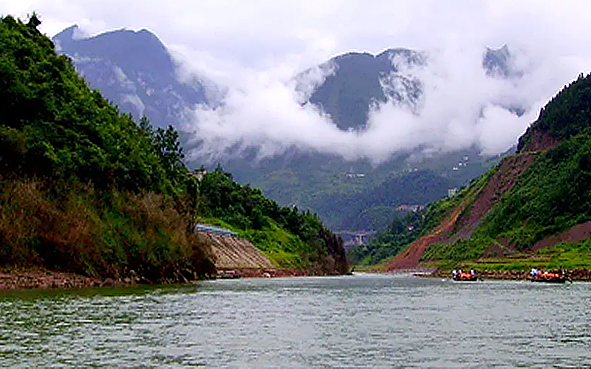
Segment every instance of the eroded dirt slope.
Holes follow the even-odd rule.
[[[386,271],[401,269],[417,268],[422,256],[429,246],[436,243],[442,243],[451,244],[461,239],[470,238],[480,221],[499,201],[502,195],[514,187],[519,176],[527,170],[535,158],[536,153],[527,153],[506,158],[502,161],[497,171],[483,189],[473,198],[466,198],[462,203],[443,219],[433,232],[415,241],[385,266]],[[470,210],[462,214],[471,201]]]

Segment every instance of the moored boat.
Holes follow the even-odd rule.
[[[566,281],[573,282],[561,271],[540,271],[536,269],[532,269],[529,280],[533,282],[557,283],[565,283]]]
[[[473,269],[469,272],[463,272],[462,270],[456,271],[455,269],[452,273],[452,279],[455,281],[477,281],[478,279]]]

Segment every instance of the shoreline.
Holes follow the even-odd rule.
[[[530,276],[530,271],[500,271],[480,270],[476,270],[476,276],[480,279],[487,280],[485,279],[496,280],[528,280]],[[583,281],[587,282],[591,281],[591,269],[565,269],[564,274],[572,281]],[[414,275],[427,277],[442,278],[451,278],[451,273],[438,270],[436,270],[430,274],[414,274]]]
[[[61,289],[74,288],[95,287],[118,286],[129,285],[132,283],[127,283],[123,281],[119,281],[109,278],[102,279],[83,276],[78,274],[56,271],[45,269],[17,269],[13,270],[4,270],[0,271],[0,291],[35,289]]]
[[[0,292],[7,291],[37,289],[53,289],[116,287],[137,286],[144,285],[167,284],[172,283],[169,281],[151,282],[141,278],[132,278],[128,277],[117,279],[110,278],[88,277],[78,274],[39,268],[8,269],[0,270]],[[223,269],[218,271],[216,277],[208,280],[223,279],[256,278],[273,278],[290,277],[313,276],[329,276],[334,274],[324,274],[313,271],[300,270],[294,269]],[[187,279],[184,283],[190,283]]]
[[[54,289],[116,287],[161,284],[167,284],[166,281],[152,283],[144,279],[127,277],[120,279],[89,277],[73,273],[63,272],[46,269],[16,269],[12,270],[0,270],[0,292],[4,291],[38,289]],[[215,279],[264,278],[274,278],[312,276],[329,276],[334,274],[324,274],[312,271],[292,269],[226,269],[218,271]],[[450,273],[431,268],[411,268],[394,270],[387,272],[371,271],[367,273],[386,274],[406,274],[423,278],[451,278]],[[501,280],[527,280],[529,276],[529,271],[494,271],[480,270],[475,273],[480,279]],[[571,269],[564,272],[573,281],[580,281],[591,282],[591,269]]]

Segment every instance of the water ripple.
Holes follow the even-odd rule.
[[[130,367],[317,368],[368,368],[541,367],[583,367],[591,365],[591,289],[584,283],[562,286],[500,281],[471,284],[432,279],[364,275],[351,277],[255,279],[210,281],[191,286],[146,287],[121,289],[88,289],[82,290],[9,292],[0,294],[0,367],[83,367],[87,366]]]

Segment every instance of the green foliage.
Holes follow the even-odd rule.
[[[546,268],[551,269],[565,268],[568,269],[591,269],[591,239],[587,239],[578,243],[561,243],[552,247],[546,248],[538,251],[537,254],[541,256],[549,256],[550,259]]]
[[[505,236],[514,241],[519,250],[527,250],[538,240],[567,229],[577,224],[591,219],[591,169],[588,164],[591,157],[591,141],[588,134],[582,133],[564,142],[556,148],[538,157],[530,169],[521,176],[515,188],[504,196],[499,204],[493,208],[477,231],[477,235],[489,237]]]
[[[50,186],[37,180],[18,180],[14,181],[3,181],[0,203],[0,258],[5,265],[38,265],[75,272],[91,276],[99,276],[116,278],[132,274],[153,281],[192,279],[197,275],[213,273],[213,266],[209,261],[208,246],[199,243],[194,234],[186,231],[186,219],[176,211],[170,198],[154,193],[133,194],[114,191],[104,193],[96,192],[92,187],[54,183]]]
[[[276,259],[277,263],[284,266],[287,264],[322,270],[330,270],[329,264],[335,263],[337,270],[342,273],[348,271],[348,265],[341,239],[337,237],[324,227],[318,218],[308,212],[300,213],[297,208],[281,207],[275,202],[263,196],[261,191],[253,188],[248,185],[244,186],[234,182],[219,165],[216,170],[205,175],[200,184],[200,193],[206,201],[206,216],[218,218],[244,233],[253,243],[271,256],[276,254],[290,262],[286,262]],[[290,256],[286,258],[285,253],[292,255],[301,255],[301,259]]]
[[[111,186],[133,191],[150,190],[159,192],[172,190],[176,177],[168,177],[171,167],[177,170],[179,166],[171,165],[168,153],[175,149],[171,141],[174,137],[174,132],[157,132],[155,137],[148,135],[127,115],[122,115],[96,91],[91,91],[83,80],[76,73],[68,58],[55,53],[52,42],[34,28],[8,16],[0,19],[0,110],[4,113],[0,117],[0,136],[3,144],[0,168],[4,174],[32,175],[57,178],[74,177],[83,183],[91,182],[102,189]],[[29,22],[37,23],[35,14]]]
[[[350,254],[353,263],[360,265],[372,265],[377,264],[397,254],[409,244],[418,238],[422,231],[424,224],[424,211],[410,212],[403,218],[395,218],[386,230],[370,240],[368,245],[357,246],[351,249]]]
[[[383,230],[390,220],[381,221],[372,214],[385,214],[385,219],[390,219],[395,215],[396,207],[403,204],[412,205],[422,205],[441,198],[447,194],[448,188],[453,187],[451,181],[440,176],[429,170],[422,170],[389,177],[377,187],[368,189],[359,193],[345,194],[335,194],[322,197],[316,200],[316,206],[328,219],[341,219],[335,226],[342,229],[348,227],[355,229],[366,229]]]
[[[154,281],[189,279],[214,272],[210,251],[194,231],[195,223],[203,216],[218,218],[241,231],[243,235],[255,240],[281,265],[293,267],[311,267],[327,273],[344,273],[349,269],[342,244],[314,215],[298,213],[297,209],[282,208],[249,186],[240,186],[220,167],[200,182],[191,176],[183,162],[184,155],[179,142],[179,135],[172,127],[153,129],[145,116],[138,124],[109,104],[98,91],[92,91],[76,73],[69,58],[55,54],[52,42],[38,31],[39,19],[34,13],[26,24],[9,16],[0,19],[0,171],[0,258],[2,264],[41,265],[87,274],[116,277],[132,273]]]
[[[466,240],[461,240],[451,245],[447,245],[440,243],[434,244],[429,247],[424,254],[421,260],[425,261],[442,260],[452,260],[456,262],[476,259],[481,257],[485,251],[495,244],[495,241],[491,239],[468,239]]]
[[[470,263],[464,264],[472,268],[483,270],[527,270],[531,268],[546,269],[591,269],[591,240],[587,239],[577,243],[560,243],[554,246],[541,249],[532,254],[518,254],[509,258],[501,258],[481,259]]]
[[[554,137],[562,140],[570,138],[584,131],[588,130],[591,126],[589,118],[591,114],[591,74],[586,76],[581,74],[578,79],[567,86],[561,91],[542,109],[538,118],[530,128],[526,134],[520,138],[518,148],[519,152],[531,138],[531,135],[534,130],[540,130],[549,134]]]

